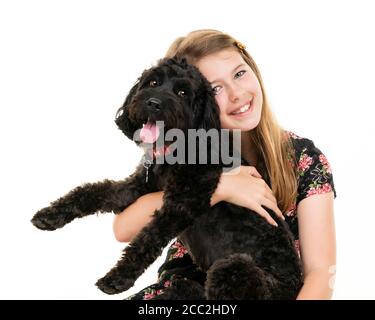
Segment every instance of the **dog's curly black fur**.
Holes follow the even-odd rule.
[[[211,164],[208,158],[208,164],[185,164],[180,161],[174,165],[153,163],[148,170],[148,181],[146,182],[146,169],[141,162],[133,174],[123,181],[106,181],[84,184],[35,214],[31,222],[40,229],[53,230],[60,228],[74,219],[99,212],[110,212],[119,213],[141,196],[147,193],[164,190],[163,207],[156,211],[151,222],[145,226],[123,252],[123,256],[108,274],[97,282],[98,288],[109,294],[119,293],[132,287],[135,281],[160,254],[169,241],[178,236],[187,248],[197,265],[208,274],[204,287],[192,279],[178,279],[158,298],[169,299],[294,299],[302,284],[302,268],[293,244],[293,239],[285,222],[278,218],[272,211],[268,210],[280,227],[275,227],[248,209],[223,202],[211,207],[210,200],[218,184],[223,168],[222,164]],[[185,134],[190,129],[220,129],[219,112],[210,85],[195,67],[177,59],[162,59],[156,66],[145,71],[131,90],[122,106],[117,113],[115,122],[128,138],[134,139],[134,133],[147,122],[164,121],[166,130],[179,127]],[[207,148],[216,147],[208,143]]]

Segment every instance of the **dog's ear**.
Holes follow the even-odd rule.
[[[186,59],[182,58],[182,63],[186,64],[185,67],[190,75],[194,80],[197,85],[195,92],[196,92],[196,97],[194,102],[195,117],[196,121],[194,121],[196,126],[199,128],[205,129],[207,131],[211,129],[221,129],[220,120],[220,110],[216,102],[215,97],[210,84],[198,68],[190,64],[188,64]]]
[[[188,65],[187,60],[185,57],[181,57],[183,58],[180,58],[180,63],[183,68],[187,68]]]
[[[200,117],[198,121],[199,125],[198,124],[199,128],[203,128],[207,131],[211,129],[221,129],[220,120],[220,113],[219,108],[212,93],[206,90],[206,92],[200,94],[198,101],[199,105],[197,110],[200,110]]]
[[[206,141],[208,150],[211,150],[207,154],[207,163],[211,163],[213,161],[212,163],[219,163],[215,161],[221,161],[220,160],[221,132],[220,117],[219,107],[216,102],[210,86],[206,86],[208,90],[204,90],[200,96],[200,104],[198,105],[196,110],[200,110],[200,116],[198,119],[198,129],[204,129],[208,133],[212,129],[217,130],[218,134],[218,140],[210,138]]]
[[[131,102],[134,96],[138,90],[139,84],[139,80],[137,80],[137,81],[131,89],[127,96],[123,105],[116,113],[115,120],[115,122],[117,125],[121,130],[129,139],[133,140],[133,135],[137,128],[132,124],[129,118],[129,105]]]

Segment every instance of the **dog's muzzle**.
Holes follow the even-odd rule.
[[[152,97],[153,98],[149,98],[146,102],[146,105],[149,111],[152,112],[159,112],[162,101],[159,99]]]

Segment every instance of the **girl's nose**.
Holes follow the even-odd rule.
[[[230,96],[229,97],[231,102],[234,103],[238,101],[239,100],[238,96],[234,94],[230,94]]]
[[[228,88],[228,94],[229,100],[233,103],[237,102],[240,98],[243,92],[242,92],[243,90],[238,86],[233,85]]]

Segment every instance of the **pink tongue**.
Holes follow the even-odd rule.
[[[144,125],[140,132],[140,137],[143,143],[153,143],[156,141],[160,134],[159,129],[155,124],[148,122]]]

